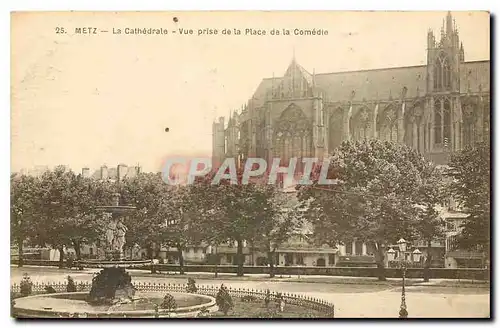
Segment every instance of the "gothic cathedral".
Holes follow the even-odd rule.
[[[226,126],[223,116],[213,123],[213,161],[220,164],[225,158],[233,157],[243,160],[249,157],[264,158],[269,161],[273,158],[281,158],[281,165],[287,166],[290,157],[307,157],[324,158],[345,140],[359,140],[365,138],[373,138],[402,143],[412,147],[437,164],[447,164],[450,153],[490,137],[490,61],[465,61],[464,48],[459,38],[459,33],[450,13],[448,13],[438,41],[431,29],[427,36],[427,65],[331,73],[311,74],[298,64],[294,58],[283,76],[263,79],[255,92],[241,111],[230,116]]]

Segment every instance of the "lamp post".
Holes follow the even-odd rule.
[[[405,254],[407,245],[407,241],[402,238],[396,243],[398,244],[401,255],[400,256],[400,261],[402,272],[402,287],[401,302],[399,314],[399,318],[407,318],[408,316],[405,296],[405,285],[406,265]]]

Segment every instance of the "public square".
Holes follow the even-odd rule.
[[[112,11],[80,16],[76,13],[12,13],[10,229],[11,257],[11,316],[18,318],[310,318],[490,318],[491,241],[490,12],[331,12],[231,12],[222,20],[220,14],[183,12],[181,20],[170,12],[129,16]]]
[[[372,278],[311,276],[291,277],[285,276],[271,279],[265,275],[249,275],[242,277],[226,274],[214,279],[213,274],[205,273],[190,273],[182,276],[170,274],[151,274],[146,271],[130,270],[133,282],[170,283],[186,283],[188,277],[195,277],[197,284],[220,286],[222,283],[233,288],[242,288],[265,289],[287,293],[301,294],[326,300],[335,303],[335,318],[393,318],[397,316],[401,299],[400,279],[390,279],[386,282],[381,283]],[[435,279],[424,285],[423,283],[406,288],[406,300],[409,314],[409,318],[485,318],[490,316],[490,294],[489,285],[476,281],[458,281]],[[34,283],[51,283],[64,282],[67,276],[71,275],[77,283],[83,281],[89,283],[92,279],[92,274],[99,270],[87,269],[82,271],[42,267],[32,267],[28,266],[20,268],[11,266],[11,284],[17,283],[21,281],[23,273],[28,273]],[[407,281],[412,285],[418,280]]]

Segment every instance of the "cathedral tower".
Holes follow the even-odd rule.
[[[464,60],[464,56],[463,47],[460,43],[458,31],[456,27],[455,22],[450,12],[448,12],[441,28],[439,41],[436,40],[434,33],[430,30],[427,37],[427,89],[426,116],[427,120],[426,134],[428,135],[426,149],[433,153],[449,152],[454,150],[459,149],[460,139],[459,127],[461,118],[460,111],[460,67]]]

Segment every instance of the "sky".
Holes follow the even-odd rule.
[[[160,171],[165,157],[180,156],[211,156],[212,123],[217,116],[227,116],[231,110],[239,109],[252,95],[262,78],[283,75],[293,56],[308,71],[318,73],[426,64],[427,31],[431,27],[438,39],[446,12],[318,12],[272,12],[70,13],[15,13],[12,18],[11,47],[11,171],[42,165],[67,165],[78,173],[84,166],[95,170],[102,165],[115,166],[119,164],[141,165],[144,171]],[[490,59],[489,14],[482,12],[453,12],[468,61]],[[320,29],[329,31],[327,36],[262,36],[243,35],[246,28],[261,29]],[[193,29],[193,35],[125,35],[123,30],[127,28]],[[87,26],[110,32],[94,35],[77,35],[74,28]],[[220,35],[223,28],[244,30],[242,35]],[[219,35],[198,35],[198,29],[219,29]],[[63,27],[67,33],[56,33],[56,27]],[[122,34],[114,34],[118,29],[122,29]]]

